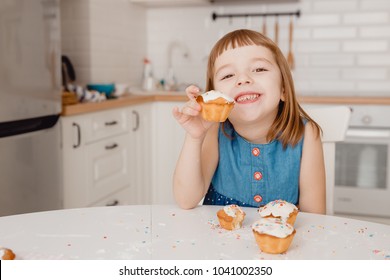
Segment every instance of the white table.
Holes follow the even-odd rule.
[[[251,224],[258,219],[257,208],[243,208],[247,215],[242,228],[234,231],[228,231],[220,228],[216,215],[221,206],[200,206],[192,210],[183,210],[174,205],[141,205],[139,206],[123,206],[73,209],[0,217],[0,246],[7,247],[13,250],[19,259],[136,259],[140,260],[149,259],[390,259],[390,226],[362,221],[331,216],[303,213],[299,213],[295,225],[297,232],[289,250],[284,254],[274,255],[261,252],[258,248],[250,228]]]

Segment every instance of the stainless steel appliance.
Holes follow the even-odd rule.
[[[336,213],[342,213],[379,216],[390,217],[390,106],[380,105],[353,105],[351,118],[345,141],[336,144],[335,181],[335,203],[334,207]]]
[[[60,42],[59,0],[0,0],[0,216],[61,208],[62,204],[60,133],[58,122],[61,106]]]

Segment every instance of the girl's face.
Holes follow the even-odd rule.
[[[236,103],[228,119],[235,125],[244,122],[268,121],[271,125],[277,115],[279,102],[284,99],[281,74],[279,69],[270,50],[262,46],[250,45],[224,51],[215,61],[214,84],[215,89],[233,98]]]

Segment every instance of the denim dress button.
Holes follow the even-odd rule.
[[[260,155],[260,149],[258,148],[253,148],[252,151],[252,155],[257,157],[258,156]]]
[[[253,198],[255,202],[259,203],[260,202],[263,200],[261,196],[259,195],[255,195]]]
[[[258,181],[261,180],[263,176],[261,172],[255,172],[254,175],[254,179]]]

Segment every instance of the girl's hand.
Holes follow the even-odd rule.
[[[200,116],[201,107],[196,101],[196,97],[198,96],[200,91],[198,87],[192,85],[186,88],[186,93],[190,100],[189,100],[180,111],[178,107],[173,108],[173,115],[178,122],[187,132],[191,137],[198,139],[204,138],[208,129],[214,124],[205,120]]]

